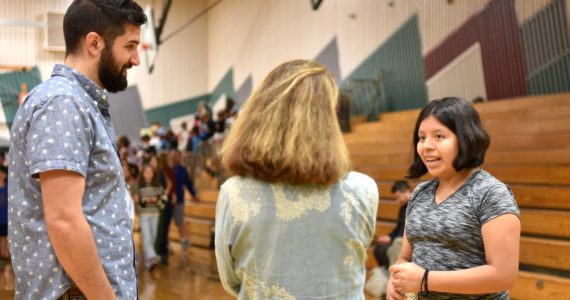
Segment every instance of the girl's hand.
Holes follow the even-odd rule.
[[[391,277],[390,281],[391,281],[394,287],[397,292],[402,294],[409,293],[415,293],[420,291],[422,278],[425,270],[417,265],[409,262],[396,265],[390,266]]]
[[[157,197],[153,196],[147,196],[142,199],[147,203],[156,203],[157,201]]]
[[[392,278],[391,276],[387,284],[386,296],[386,300],[402,300],[406,299],[403,294],[398,293],[392,282]]]

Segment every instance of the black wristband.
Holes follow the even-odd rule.
[[[428,284],[428,278],[429,270],[427,269],[425,269],[420,288],[420,292],[421,296],[427,297],[429,295]]]

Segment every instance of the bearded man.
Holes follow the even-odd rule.
[[[10,247],[16,279],[15,299],[134,299],[138,298],[131,225],[126,200],[127,194],[120,161],[115,148],[115,135],[110,118],[107,92],[123,91],[127,86],[127,70],[140,63],[137,50],[140,40],[140,28],[147,20],[142,8],[132,0],[74,0],[65,14],[63,27],[66,46],[65,62],[55,66],[51,78],[32,90],[15,116],[11,131],[11,142],[9,162],[9,229]]]

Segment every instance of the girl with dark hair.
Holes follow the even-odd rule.
[[[143,242],[144,264],[146,269],[151,270],[155,267],[160,260],[155,250],[154,245],[157,235],[158,225],[160,210],[163,206],[162,198],[164,191],[159,183],[158,177],[154,168],[148,164],[143,166],[138,178],[138,191],[135,200],[138,204],[140,225]]]
[[[415,151],[408,178],[418,178],[427,173],[436,178],[417,186],[412,195],[407,208],[406,227],[399,259],[390,269],[391,276],[387,289],[387,299],[402,299],[406,296],[417,296],[421,299],[509,299],[508,291],[514,284],[517,277],[519,261],[520,213],[512,192],[509,187],[481,168],[490,140],[475,109],[465,100],[458,98],[446,98],[429,102],[419,114],[413,135]]]

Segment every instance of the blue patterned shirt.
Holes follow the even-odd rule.
[[[16,280],[15,299],[57,299],[73,284],[58,261],[48,237],[45,223],[39,173],[51,170],[67,170],[79,173],[85,178],[86,183],[82,201],[83,212],[92,231],[102,265],[118,299],[137,299],[137,284],[134,263],[134,249],[132,239],[132,228],[125,199],[127,194],[120,162],[115,149],[115,133],[112,127],[106,93],[87,77],[73,69],[63,65],[56,65],[50,79],[33,89],[16,115],[11,130],[11,143],[9,159],[9,238]]]

